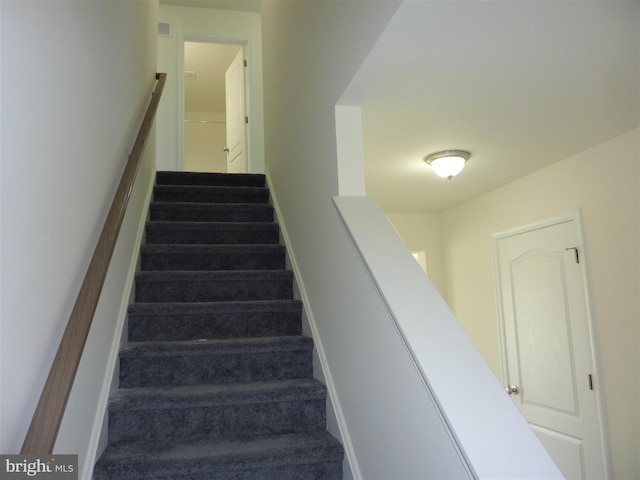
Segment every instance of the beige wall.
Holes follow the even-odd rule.
[[[424,251],[426,256],[426,261],[427,275],[441,295],[445,296],[440,237],[440,215],[432,214],[390,213],[385,213],[388,219],[411,251]]]
[[[192,122],[185,122],[184,129],[184,170],[199,172],[227,172],[227,156],[223,149],[226,147],[226,120],[225,113],[185,111],[185,119]],[[199,123],[203,121],[208,123]]]
[[[639,286],[639,168],[638,129],[581,153],[442,214],[441,219],[442,247],[446,299],[454,312],[496,374],[501,377],[498,325],[491,239],[492,234],[579,208],[582,215],[591,302],[596,329],[596,347],[600,355],[601,383],[604,393],[614,475],[616,479],[640,478],[638,461],[639,441],[639,324],[638,298]]]

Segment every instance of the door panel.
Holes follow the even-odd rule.
[[[564,294],[566,290],[566,279],[563,256],[555,252],[535,250],[511,261],[511,273],[517,347],[520,370],[517,375],[521,386],[519,397],[522,404],[534,407],[552,409],[563,413],[576,414],[577,402],[574,388],[565,388],[565,386],[575,386],[574,362],[572,356],[571,336],[570,327],[565,320],[568,316],[567,300]]]
[[[556,456],[557,458],[556,463],[567,479],[583,478],[583,474],[586,470],[584,458],[584,443],[581,439],[562,434],[558,432],[534,425],[531,426],[545,448],[549,451],[557,452]]]
[[[507,385],[517,386],[517,393],[511,396],[565,476],[570,479],[607,479],[598,401],[589,378],[595,373],[583,267],[579,257],[583,255],[575,219],[571,219],[496,236],[496,259],[502,328],[504,340]]]

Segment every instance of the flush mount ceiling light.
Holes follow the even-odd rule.
[[[466,162],[471,156],[469,152],[461,150],[447,150],[445,151],[437,152],[424,157],[424,161],[431,166],[436,174],[441,177],[450,179],[454,176],[458,175],[462,170]]]

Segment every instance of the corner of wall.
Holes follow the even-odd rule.
[[[338,173],[338,193],[342,196],[354,195],[359,196],[365,195],[364,154],[361,112],[361,107],[336,105],[335,110],[336,126],[337,167]]]

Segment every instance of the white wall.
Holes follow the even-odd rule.
[[[467,475],[453,444],[434,417],[433,405],[418,371],[364,265],[332,204],[332,197],[339,192],[335,104],[400,3],[385,1],[353,2],[267,2],[262,3],[265,77],[265,141],[268,178],[279,207],[279,219],[289,241],[289,250],[308,313],[315,332],[316,347],[334,399],[338,423],[329,425],[333,434],[348,434],[345,444],[355,478],[462,478]],[[485,464],[500,465],[494,456],[483,460]],[[413,260],[409,259],[411,266],[426,280]],[[415,312],[414,321],[428,312]]]
[[[330,198],[338,194],[335,106],[342,92],[397,7],[396,2],[300,2],[266,2],[262,3],[265,97],[265,141],[267,170],[272,188],[282,209],[280,219],[291,242],[291,252],[302,275],[298,280],[309,294],[308,305],[317,323],[331,368],[343,362],[351,348],[349,339],[360,329],[367,332],[365,317],[356,316],[355,312],[339,311],[341,306],[349,309],[343,298],[359,286],[348,276],[341,276],[343,268],[352,270],[357,259],[345,260],[345,249],[350,247]],[[355,373],[358,367],[351,359],[350,364],[343,363],[343,369]],[[369,455],[374,456],[377,450],[371,448]],[[359,24],[357,36],[352,27]],[[337,379],[338,383],[348,380],[344,377]],[[332,295],[336,290],[341,294],[337,297]],[[364,377],[355,383],[366,382]]]
[[[182,156],[182,141],[179,137],[180,128],[178,122],[182,115],[178,100],[182,94],[182,73],[179,66],[179,60],[185,35],[214,39],[221,42],[225,39],[234,43],[248,43],[248,76],[250,104],[248,107],[250,120],[250,135],[249,146],[251,159],[248,169],[254,173],[264,173],[264,124],[263,113],[262,46],[261,17],[259,13],[159,5],[159,21],[172,23],[172,37],[158,37],[158,71],[168,73],[165,97],[158,113],[157,128],[157,170],[179,170],[184,169],[179,160]]]
[[[498,324],[491,241],[491,234],[577,209],[582,211],[587,266],[601,370],[600,384],[604,390],[614,475],[616,479],[640,478],[638,462],[640,398],[639,393],[640,359],[638,350],[640,328],[638,296],[639,280],[639,154],[638,131],[635,130],[535,173],[454,209],[444,212],[441,217],[443,262],[448,303],[498,377],[501,377]]]
[[[1,188],[2,274],[0,342],[1,352],[1,412],[0,451],[13,454],[19,450],[99,233],[155,80],[157,2],[153,0],[126,2],[108,0],[99,2],[58,1],[54,2],[2,2],[2,181]],[[120,313],[123,284],[107,284],[107,296],[116,300],[102,308],[99,317],[110,322],[90,332],[91,354],[100,354],[81,367],[80,377],[96,377],[99,386],[105,374],[104,344],[111,346],[114,322]],[[87,411],[78,411],[72,402],[67,414],[82,419],[89,425],[68,424],[69,441],[63,446],[67,453],[83,453],[95,415],[96,392],[80,402]],[[126,278],[130,265],[127,256],[118,256],[109,275]],[[124,226],[125,240],[131,242],[137,227]],[[146,157],[154,157],[152,144]],[[142,208],[138,197],[133,207]]]
[[[335,107],[336,113],[336,136],[338,179],[338,193],[343,196],[365,196],[364,152],[361,111],[360,107],[338,105]]]
[[[424,251],[426,256],[427,275],[444,298],[445,295],[442,265],[441,241],[440,239],[441,231],[439,214],[390,213],[385,214],[394,227],[410,251]]]

